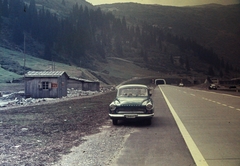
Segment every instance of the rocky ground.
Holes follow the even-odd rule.
[[[62,98],[25,98],[25,95],[24,90],[19,90],[21,91],[15,90],[16,91],[10,90],[11,91],[7,90],[0,91],[0,110],[4,109],[5,107],[9,108],[10,107],[23,106],[41,104],[51,102],[58,102],[71,99],[75,97],[84,96],[91,96],[107,92],[108,92],[114,89],[110,87],[106,88],[101,88],[100,91],[84,91],[76,89],[67,89],[67,96]]]
[[[80,144],[84,141],[84,136],[99,132],[99,127],[106,123],[108,116],[108,105],[115,96],[117,92],[113,91],[95,94],[90,96],[78,96],[55,102],[42,102],[25,106],[6,107],[0,111],[0,166],[13,166],[17,165],[32,166],[41,166],[52,165],[58,161],[61,155],[70,153],[71,148]]]

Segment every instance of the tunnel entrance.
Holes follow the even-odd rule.
[[[166,83],[165,79],[155,79],[155,84],[157,85],[166,84]]]

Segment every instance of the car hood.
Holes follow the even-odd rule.
[[[119,97],[117,98],[116,99],[116,100],[119,104],[121,106],[142,106],[145,101],[147,103],[149,100],[149,98],[143,97]]]

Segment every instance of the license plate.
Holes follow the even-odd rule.
[[[136,118],[136,115],[127,115],[124,117],[129,118]]]

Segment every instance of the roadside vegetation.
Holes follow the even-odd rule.
[[[152,18],[149,20],[145,17],[150,16],[150,12],[143,12],[145,21],[141,19],[136,15],[137,11],[131,10],[134,18],[130,17],[127,11],[126,16],[110,10],[101,10],[101,8],[93,8],[76,4],[69,11],[67,15],[62,15],[55,11],[45,7],[46,4],[36,4],[34,0],[30,0],[28,4],[18,0],[10,0],[6,5],[7,1],[1,1],[3,10],[1,20],[2,41],[3,45],[13,49],[24,50],[24,44],[26,53],[45,60],[54,61],[89,69],[95,72],[102,72],[111,75],[111,70],[104,68],[108,62],[108,57],[116,57],[126,59],[134,62],[134,64],[146,69],[166,73],[193,75],[194,72],[215,77],[231,77],[240,71],[238,66],[233,66],[231,61],[225,56],[219,56],[212,47],[206,46],[200,43],[197,36],[186,35],[185,30],[189,28],[200,30],[196,25],[192,17],[192,12],[198,13],[199,15],[197,20],[201,20],[202,29],[206,30],[206,26],[209,22],[203,22],[202,18],[204,17],[199,8],[163,8],[156,6],[148,6],[133,4],[128,4],[141,11],[153,9],[149,11],[158,11],[159,19],[156,18],[156,23],[153,22]],[[178,21],[178,17],[175,19],[176,15],[183,18],[185,9],[188,23],[185,18],[182,24]],[[118,4],[116,6],[123,11],[127,9],[126,4],[123,8]],[[156,9],[161,9],[172,16],[170,18],[159,10]],[[230,13],[230,20],[234,21],[235,17]],[[220,26],[221,30],[226,31],[230,30]],[[199,31],[199,34],[205,34],[205,31]],[[207,41],[209,37],[201,36]],[[215,12],[210,18],[215,18]],[[177,20],[174,25],[172,20]],[[98,77],[103,80],[103,75]],[[212,5],[212,8],[220,9]],[[233,14],[236,7],[233,6]],[[211,36],[214,32],[208,32]],[[204,5],[201,9],[205,9]],[[232,27],[236,24],[231,24]],[[235,37],[235,30],[233,35]],[[178,27],[176,31],[175,27]],[[129,72],[125,70],[125,73]]]
[[[24,75],[18,74],[14,72],[19,70],[20,67],[23,73],[23,69],[26,73],[29,70],[50,70],[65,71],[69,76],[74,77],[78,77],[87,79],[92,80],[98,80],[105,84],[116,85],[120,83],[133,77],[165,75],[157,71],[147,70],[133,63],[127,63],[123,60],[107,58],[108,63],[96,62],[97,65],[100,66],[98,71],[94,71],[90,69],[81,68],[74,65],[70,65],[62,63],[50,61],[39,58],[25,54],[20,52],[7,49],[0,47],[0,61],[9,62],[8,64],[9,68],[0,67],[0,83],[1,85],[0,90],[4,90],[7,91],[7,86],[11,86],[13,85],[8,83],[13,82],[17,82],[23,79]],[[25,63],[25,69],[24,66],[24,60],[23,62],[24,56],[26,60]],[[12,63],[20,65],[19,66],[11,65]],[[25,89],[22,84],[20,89]],[[126,67],[129,70],[126,73]],[[4,84],[8,82],[5,86]],[[13,70],[9,70],[12,68]],[[11,88],[8,89],[11,90]]]

